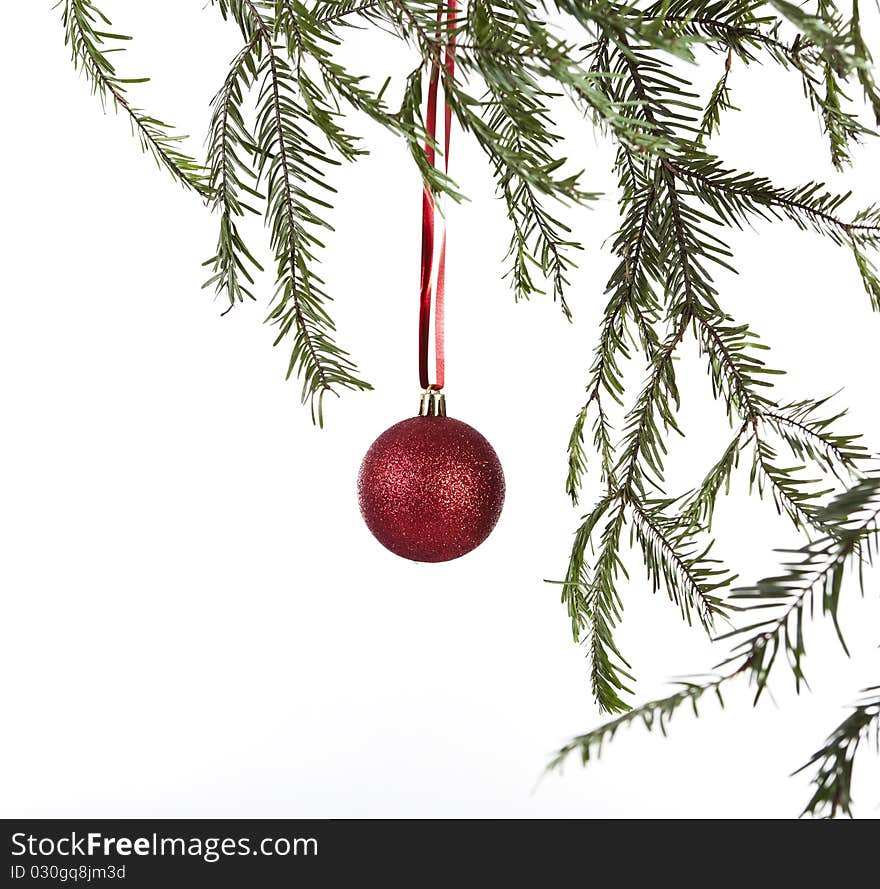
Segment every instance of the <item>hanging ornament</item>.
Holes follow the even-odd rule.
[[[371,532],[388,549],[401,557],[424,562],[448,561],[466,554],[483,542],[496,524],[503,505],[505,486],[501,465],[492,446],[477,430],[465,423],[444,415],[443,395],[431,392],[423,396],[421,414],[399,422],[380,435],[367,452],[359,475],[359,497],[362,514]]]
[[[359,503],[367,526],[380,543],[399,556],[421,562],[442,562],[463,556],[484,541],[497,522],[504,501],[505,485],[502,468],[494,449],[479,432],[467,424],[447,416],[443,390],[445,369],[444,330],[446,231],[441,217],[439,247],[435,264],[436,214],[435,197],[425,182],[422,200],[422,249],[419,322],[419,378],[423,391],[418,415],[395,424],[376,439],[365,456],[358,478]],[[426,126],[430,139],[424,147],[430,164],[434,165],[438,91],[441,77],[437,62],[431,68],[427,101]],[[454,30],[450,27],[443,65],[448,80],[454,75]],[[448,173],[451,109],[444,96],[444,169]],[[432,310],[434,317],[435,383],[429,382],[428,359]],[[448,23],[454,27],[456,5],[448,3]]]

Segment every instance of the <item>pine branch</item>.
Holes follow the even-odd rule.
[[[673,265],[667,280],[667,292],[680,294],[678,303],[671,311],[693,321],[698,333],[701,351],[708,356],[710,374],[714,396],[723,398],[731,421],[736,417],[751,422],[770,402],[758,389],[769,385],[762,377],[779,372],[768,368],[750,350],[761,348],[752,332],[744,325],[733,325],[718,305],[714,288],[705,267],[710,261],[729,269],[726,260],[730,253],[727,247],[699,224],[706,216],[693,210],[684,203],[678,191],[674,168],[663,160],[669,203],[667,240],[672,242],[677,260]]]
[[[582,441],[582,430],[590,405],[595,401],[598,413],[595,426],[594,443],[601,457],[602,480],[610,480],[614,463],[609,424],[602,406],[601,396],[604,391],[620,405],[624,391],[620,359],[630,359],[634,341],[628,329],[627,319],[631,318],[638,330],[642,348],[648,356],[653,355],[659,343],[654,328],[660,307],[651,282],[659,270],[660,255],[649,224],[657,193],[657,166],[652,166],[646,171],[634,162],[628,149],[622,149],[617,162],[621,180],[622,194],[621,203],[625,213],[614,243],[614,251],[622,258],[605,288],[611,296],[606,308],[601,333],[587,385],[588,398],[580,412],[570,440],[569,467],[566,490],[576,505],[586,465],[585,455],[572,446]]]
[[[507,257],[511,261],[510,276],[517,301],[543,291],[531,275],[534,267],[550,282],[554,299],[559,301],[567,318],[571,316],[565,298],[569,270],[574,266],[569,253],[581,246],[569,238],[569,227],[546,208],[543,197],[581,203],[596,197],[579,189],[579,174],[557,177],[556,172],[565,162],[550,152],[560,139],[552,130],[538,75],[547,73],[527,42],[530,34],[515,17],[515,8],[501,3],[475,2],[469,6],[466,19],[451,23],[445,10],[441,11],[442,25],[438,25],[436,5],[399,1],[395,4],[397,23],[403,34],[412,38],[427,56],[440,61],[454,33],[465,32],[467,39],[456,36],[458,78],[443,77],[447,98],[462,128],[472,134],[489,158],[500,196],[504,199],[511,224],[511,239]],[[486,86],[486,99],[478,100],[466,91],[463,84],[470,75],[479,76]],[[557,58],[565,58],[565,47],[553,46]]]
[[[382,6],[383,0],[320,0],[312,6],[311,14],[316,20],[329,25],[334,25],[344,21],[353,15],[369,19],[375,16],[377,12]]]
[[[568,251],[581,249],[581,245],[567,237],[570,233],[570,227],[555,218],[546,210],[528,182],[521,179],[511,182],[507,168],[496,168],[499,186],[508,209],[508,215],[514,227],[507,256],[513,263],[510,274],[514,283],[515,301],[524,300],[544,291],[535,286],[528,268],[533,264],[551,284],[554,301],[558,301],[567,319],[571,320],[572,316],[565,295],[569,283],[568,274],[574,263],[568,256]],[[527,151],[519,135],[514,133],[511,137],[511,149],[524,155]],[[501,120],[496,120],[496,124],[504,126]]]
[[[616,475],[622,479],[619,488],[631,494],[646,497],[650,487],[662,490],[663,476],[663,463],[667,448],[661,432],[671,430],[682,434],[675,417],[680,402],[674,369],[674,356],[692,320],[689,309],[685,307],[679,317],[676,325],[655,356],[648,381],[627,417],[623,445],[623,453],[616,468]]]
[[[575,641],[583,641],[587,644],[592,692],[601,710],[605,712],[623,712],[629,708],[620,696],[620,692],[632,692],[626,683],[634,678],[629,671],[629,665],[613,641],[613,630],[621,616],[622,603],[616,589],[617,575],[626,572],[618,553],[621,535],[625,524],[626,502],[610,494],[601,500],[585,518],[575,535],[566,578],[559,583],[562,587],[562,601],[566,605]],[[607,515],[595,568],[591,573],[587,565],[587,548],[592,545],[593,532]]]
[[[705,682],[679,682],[681,689],[673,694],[644,704],[604,723],[594,730],[575,737],[558,750],[547,766],[547,771],[558,770],[570,756],[578,753],[582,766],[599,757],[603,749],[616,735],[620,729],[640,723],[648,732],[658,731],[665,737],[672,718],[683,705],[690,704],[695,715],[699,715],[698,704],[703,697],[714,694],[720,705],[724,706],[721,686],[727,681],[725,677],[717,677]]]
[[[676,182],[676,168],[664,157],[660,162],[661,180],[668,198],[658,226],[657,240],[661,247],[660,254],[676,256],[665,281],[665,293],[676,295],[668,313],[675,330],[667,350],[661,353],[649,385],[638,402],[635,416],[630,419],[629,464],[627,470],[628,485],[636,481],[640,485],[639,460],[648,446],[648,464],[657,482],[662,481],[662,458],[665,449],[653,419],[653,399],[660,393],[668,394],[677,407],[677,396],[671,369],[671,357],[691,322],[698,331],[702,350],[710,357],[710,373],[716,394],[724,395],[731,416],[738,413],[744,419],[752,419],[767,400],[755,388],[765,384],[758,377],[772,372],[745,350],[752,336],[745,327],[730,326],[717,304],[714,290],[705,268],[705,263],[714,263],[726,267],[730,250],[701,225],[704,217],[687,206],[680,196]],[[673,118],[664,109],[658,94],[647,90],[637,54],[632,53],[623,59],[636,96],[648,121],[668,129],[677,124],[659,121]],[[678,429],[669,409],[661,416],[664,428]],[[671,87],[658,80],[661,85],[655,88],[660,95]]]
[[[694,526],[680,524],[677,519],[663,513],[671,504],[666,499],[645,504],[635,501],[632,505],[635,532],[655,594],[664,587],[669,598],[679,609],[683,620],[691,625],[694,611],[705,629],[710,632],[714,629],[715,619],[728,617],[723,600],[714,593],[728,587],[735,578],[718,561],[708,557],[713,544],[698,549],[694,541]]]
[[[562,602],[566,605],[572,629],[572,635],[575,642],[580,641],[582,633],[589,625],[589,611],[586,592],[590,582],[586,569],[586,551],[592,544],[592,537],[594,531],[612,504],[611,497],[606,497],[597,504],[589,515],[585,516],[583,522],[574,536],[569,571],[564,581],[559,584],[562,588]]]
[[[756,436],[750,480],[750,489],[763,498],[769,487],[777,513],[787,515],[797,530],[812,528],[824,532],[828,530],[821,522],[816,501],[830,493],[830,488],[816,489],[819,479],[803,478],[803,466],[779,466],[777,462],[778,454],[769,443]]]
[[[880,248],[880,207],[870,206],[860,211],[848,222],[836,213],[850,195],[827,193],[821,183],[810,183],[794,189],[780,189],[762,177],[727,171],[717,159],[695,150],[689,156],[666,162],[674,175],[687,181],[697,197],[716,213],[722,223],[742,228],[751,218],[768,219],[787,218],[803,229],[811,228],[840,246],[847,246],[852,249],[866,290],[870,296],[875,310],[880,310],[880,280],[864,250]]]
[[[621,74],[609,64],[589,63],[590,53],[585,54],[576,44],[555,37],[531,0],[507,0],[511,13],[516,19],[518,26],[527,37],[524,47],[537,75],[551,81],[546,93],[553,95],[553,86],[557,87],[574,102],[577,107],[601,129],[614,135],[616,140],[636,151],[653,154],[669,150],[671,144],[666,135],[656,126],[647,124],[635,104],[615,87]],[[610,3],[583,3],[556,4],[559,9],[572,15],[591,32],[597,32],[593,55],[602,57],[606,63],[609,43],[621,44],[632,31],[632,22]],[[660,29],[655,29],[651,36],[651,44],[690,59],[689,41],[669,37]]]
[[[334,190],[324,181],[323,168],[331,161],[309,138],[304,127],[313,120],[298,101],[297,87],[303,87],[303,75],[297,58],[293,67],[279,54],[274,42],[272,20],[267,21],[252,0],[242,0],[239,13],[260,37],[265,53],[260,69],[262,84],[259,94],[256,134],[260,155],[259,178],[267,184],[267,215],[277,267],[276,303],[268,319],[279,326],[276,345],[293,330],[294,340],[287,376],[295,373],[303,380],[302,399],[310,404],[313,420],[323,425],[323,397],[337,386],[363,391],[371,386],[354,375],[355,369],[347,354],[336,345],[331,335],[335,328],[324,307],[328,298],[321,279],[311,270],[315,250],[323,246],[315,231],[330,227],[317,213],[331,206],[323,197],[307,190],[310,185],[326,193]],[[338,148],[349,144],[335,129],[333,120],[325,120],[322,130]]]
[[[366,77],[352,73],[334,59],[331,51],[341,43],[331,25],[352,14],[376,14],[379,2],[363,3],[352,6],[344,0],[344,10],[324,15],[310,11],[298,0],[275,0],[280,11],[276,18],[276,31],[286,37],[290,58],[305,58],[315,63],[321,76],[320,83],[313,81],[302,66],[298,71],[299,82],[309,113],[331,143],[346,160],[353,160],[367,151],[358,145],[360,140],[347,134],[336,122],[341,118],[340,103],[347,103],[349,107],[365,114],[373,120],[409,142],[413,156],[422,172],[438,191],[449,189],[449,180],[426,162],[423,146],[426,134],[423,126],[410,126],[386,107],[381,94],[377,95],[365,86]]]
[[[853,8],[853,18],[848,25],[832,3],[820,3],[815,15],[805,14],[797,7],[784,3],[776,6],[800,30],[794,41],[789,45],[777,39],[781,18],[754,13],[760,4],[678,0],[658,3],[638,15],[644,20],[656,21],[694,40],[703,40],[711,51],[722,51],[726,48],[747,64],[757,59],[756,51],[763,51],[783,67],[797,71],[810,106],[819,114],[829,139],[832,161],[838,169],[850,162],[850,147],[872,133],[859,122],[857,115],[842,106],[847,96],[843,83],[855,76],[876,113],[880,106],[870,67],[870,55],[861,35],[857,2]],[[718,83],[722,90],[712,99],[722,99],[726,76]],[[711,100],[706,113],[713,113]]]
[[[62,21],[65,31],[65,43],[69,46],[74,67],[85,74],[95,95],[99,96],[104,106],[111,100],[116,109],[121,108],[127,115],[143,151],[152,155],[158,166],[166,169],[179,184],[206,197],[210,194],[204,171],[198,162],[180,150],[179,143],[187,137],[176,133],[172,127],[131,104],[127,94],[129,85],[146,82],[148,78],[121,78],[108,57],[109,53],[122,51],[131,37],[106,30],[112,28],[112,21],[89,0],[63,0]]]
[[[720,307],[709,270],[713,265],[730,271],[730,250],[706,225],[729,225],[759,200],[802,225],[811,225],[839,240],[841,226],[852,237],[849,227],[834,215],[843,199],[823,193],[818,187],[783,192],[749,174],[733,174],[733,181],[722,181],[722,188],[738,192],[723,199],[691,179],[724,178],[706,169],[717,163],[694,145],[700,139],[690,93],[640,47],[632,46],[623,36],[614,62],[601,40],[594,52],[594,64],[612,68],[621,76],[614,94],[634,102],[647,126],[677,142],[674,156],[657,159],[651,202],[640,206],[633,196],[646,186],[632,172],[621,193],[624,221],[615,249],[625,257],[611,284],[625,285],[606,309],[599,352],[591,376],[587,404],[580,410],[569,443],[568,493],[575,501],[586,463],[582,440],[588,408],[602,390],[619,400],[624,389],[616,356],[630,354],[621,326],[625,294],[632,292],[634,277],[629,274],[631,257],[645,277],[639,289],[650,294],[651,279],[662,280],[669,331],[663,344],[647,341],[651,356],[649,379],[626,418],[621,453],[608,477],[610,497],[632,512],[636,534],[655,582],[664,584],[675,603],[695,601],[695,584],[690,584],[691,599],[682,594],[688,587],[676,553],[705,554],[695,543],[695,536],[709,529],[719,491],[727,486],[745,444],[753,444],[752,489],[761,495],[771,493],[778,510],[787,514],[797,527],[829,532],[816,502],[831,490],[800,474],[804,467],[780,465],[775,448],[761,436],[764,422],[788,429],[780,438],[797,457],[815,456],[823,439],[854,465],[853,441],[817,425],[815,438],[778,419],[793,409],[779,407],[765,393],[768,376],[779,372],[767,367],[755,351],[763,349],[747,326],[734,324]],[[666,433],[680,430],[674,417],[679,405],[673,358],[687,331],[692,328],[708,363],[714,397],[725,402],[730,422],[741,430],[703,482],[685,501],[679,518],[665,517],[653,527],[647,524],[652,502],[661,504],[659,512],[674,501],[662,498]],[[572,549],[567,580],[585,582],[584,546]],[[601,413],[596,442],[603,456],[612,452]],[[870,243],[874,221],[870,215],[859,220],[859,237]],[[607,637],[620,615],[620,596],[614,589],[616,607],[603,627]],[[603,548],[619,546],[619,537],[604,537],[599,561],[618,555]],[[627,145],[620,146],[629,171],[639,170]],[[723,588],[729,573],[711,563]],[[640,262],[647,233],[649,262]],[[693,207],[687,196],[700,198],[705,207]],[[701,169],[691,178],[690,161]],[[653,303],[652,329],[659,316]],[[832,453],[826,450],[820,462],[826,464]],[[615,572],[606,575],[613,588]]]
[[[710,469],[699,486],[685,498],[680,510],[680,520],[684,525],[702,527],[710,531],[718,498],[722,491],[729,493],[733,472],[738,468],[741,453],[753,439],[745,435],[752,427],[751,423],[745,422],[726,448],[719,459]]]
[[[770,4],[787,20],[796,27],[807,40],[821,50],[824,57],[838,75],[843,76],[854,71],[862,61],[854,52],[847,26],[834,3],[820,0],[815,13],[806,12],[803,8],[785,0],[769,0]]]
[[[621,536],[628,508],[633,507],[645,495],[637,468],[641,453],[647,452],[649,462],[656,465],[658,449],[663,447],[658,435],[654,411],[658,411],[663,419],[675,423],[663,400],[656,397],[660,389],[674,393],[674,377],[670,377],[672,355],[684,332],[684,327],[667,343],[655,365],[655,370],[631,417],[624,453],[609,479],[609,492],[577,531],[563,588],[568,589],[570,614],[573,601],[583,605],[580,626],[587,628],[593,694],[601,711],[621,712],[629,708],[620,696],[620,692],[632,692],[627,683],[634,681],[628,663],[613,641],[613,631],[622,615],[622,601],[617,588],[618,575],[627,573],[620,555]],[[600,516],[613,507],[613,512],[604,529],[594,571],[590,573],[586,561],[586,549]]]
[[[849,199],[849,194],[839,195],[824,191],[822,183],[811,183],[792,189],[779,189],[766,178],[726,170],[718,159],[695,150],[689,155],[666,162],[674,175],[687,180],[697,196],[715,210],[724,223],[741,227],[752,217],[765,219],[786,217],[802,228],[811,228],[839,245],[846,245],[851,238],[856,238],[861,246],[880,246],[880,210],[872,206],[860,212],[849,223],[835,213]]]
[[[840,813],[852,817],[852,792],[851,787],[854,761],[862,743],[873,738],[875,749],[880,750],[880,686],[863,689],[862,694],[867,696],[863,702],[854,707],[847,717],[834,730],[823,745],[798,772],[816,768],[812,783],[815,789],[802,814],[833,817]]]
[[[633,13],[648,22],[660,22],[677,35],[700,41],[712,51],[733,52],[746,64],[756,60],[755,51],[766,50],[778,61],[788,58],[792,49],[778,38],[779,20],[774,16],[756,14],[763,5],[752,0],[739,0],[733,3],[726,0],[674,0],[668,3],[662,0],[647,7],[643,12]]]
[[[629,671],[630,665],[618,648],[613,637],[613,630],[620,620],[623,606],[617,587],[618,575],[627,573],[619,552],[621,535],[625,524],[626,503],[619,498],[603,532],[601,546],[593,575],[585,585],[584,594],[588,624],[588,632],[591,683],[594,699],[602,712],[617,713],[629,709],[629,705],[620,697],[620,693],[631,693],[632,689],[627,684],[635,679]]]
[[[732,65],[733,55],[732,49],[729,49],[726,59],[723,74],[713,89],[705,107],[699,129],[699,133],[696,140],[697,144],[703,145],[705,141],[719,132],[722,116],[725,111],[738,110],[732,103],[729,83],[728,83]]]
[[[698,704],[705,695],[714,695],[723,707],[723,688],[733,680],[744,676],[756,688],[755,704],[766,688],[781,650],[799,688],[804,681],[804,618],[815,594],[821,594],[822,613],[830,618],[840,632],[837,620],[842,583],[848,566],[860,566],[872,557],[880,534],[880,475],[857,482],[850,490],[836,497],[822,513],[822,519],[834,532],[793,551],[782,575],[761,580],[756,586],[738,591],[734,598],[753,601],[750,609],[771,609],[771,616],[718,638],[740,640],[712,675],[679,683],[681,688],[672,695],[645,703],[572,740],[557,752],[547,769],[558,769],[569,756],[578,753],[583,765],[599,756],[604,745],[623,727],[641,723],[649,732],[658,729],[665,735],[672,716],[685,704],[690,704],[695,715],[699,715]],[[816,780],[818,792],[806,811],[819,811],[837,791],[841,808],[849,774],[847,766],[855,752],[851,739],[860,732],[859,726],[871,725],[877,720],[876,701],[867,701],[866,711],[833,735],[826,746],[807,764],[825,763]]]
[[[602,480],[610,484],[614,469],[614,450],[611,440],[611,426],[602,404],[602,392],[607,393],[617,404],[622,404],[624,391],[621,361],[632,358],[632,348],[638,342],[649,358],[657,352],[659,342],[655,327],[661,308],[652,283],[659,278],[662,260],[651,223],[659,188],[659,166],[651,160],[636,159],[628,143],[622,140],[615,163],[621,190],[622,223],[616,234],[612,249],[621,258],[605,289],[610,297],[605,309],[601,333],[587,385],[587,400],[579,413],[570,438],[568,471],[566,491],[576,505],[586,466],[585,454],[579,446],[583,439],[583,428],[591,405],[595,402],[597,414],[594,423],[594,445],[601,458]],[[608,51],[608,39],[601,39],[593,52],[592,70],[610,70],[614,67]],[[614,79],[603,81],[603,88],[610,103],[626,104],[630,99]],[[637,328],[638,340],[630,334],[628,318]]]
[[[860,436],[838,434],[833,431],[834,425],[847,414],[845,410],[826,417],[821,413],[829,398],[764,407],[753,420],[747,420],[697,488],[685,497],[680,516],[681,522],[710,528],[718,496],[722,490],[729,492],[733,472],[739,466],[740,456],[749,445],[753,445],[753,460],[750,480],[752,489],[762,496],[768,486],[779,511],[789,515],[796,527],[811,527],[825,533],[828,528],[817,520],[818,509],[817,502],[829,489],[817,489],[813,483],[800,475],[808,461],[841,483],[851,483],[864,477],[863,464],[872,459],[866,448],[858,443]],[[777,435],[800,464],[794,467],[779,468],[775,465],[776,451],[763,437],[762,428]]]
[[[719,596],[733,577],[711,557],[709,535],[717,504],[748,453],[752,489],[816,539],[796,552],[783,575],[736,594],[736,601],[760,610],[761,619],[728,635],[737,645],[714,677],[692,683],[573,742],[585,759],[621,726],[637,721],[663,728],[677,708],[746,675],[761,695],[781,651],[799,686],[803,680],[803,622],[815,599],[835,624],[843,568],[868,558],[876,536],[877,479],[863,474],[870,454],[857,437],[837,431],[844,414],[825,410],[825,398],[780,405],[771,397],[771,370],[756,335],[723,308],[717,276],[735,268],[723,229],[786,219],[852,251],[872,307],[880,312],[880,282],[874,252],[880,248],[880,205],[846,215],[847,196],[815,182],[787,189],[753,173],[732,169],[705,147],[732,106],[730,67],[770,60],[797,77],[828,138],[835,166],[847,164],[854,144],[874,133],[859,118],[858,93],[880,124],[880,100],[856,0],[847,14],[830,0],[805,8],[784,0],[656,0],[640,6],[606,0],[474,0],[450,20],[448,6],[430,0],[211,0],[223,17],[236,23],[244,42],[213,102],[207,172],[180,150],[176,132],[128,103],[129,79],[118,76],[108,58],[125,44],[90,0],[62,0],[65,35],[75,62],[102,100],[125,110],[143,147],[181,183],[208,197],[221,227],[208,283],[231,305],[253,298],[253,272],[260,267],[239,233],[240,219],[264,198],[278,285],[268,320],[293,341],[288,376],[297,374],[318,423],[327,391],[368,388],[336,341],[327,292],[315,268],[334,193],[329,168],[365,155],[367,143],[349,128],[349,117],[366,116],[402,140],[431,192],[462,200],[456,182],[429,162],[425,147],[441,148],[427,132],[422,111],[425,74],[437,65],[457,124],[483,151],[511,223],[508,272],[517,300],[548,290],[568,313],[567,292],[577,242],[559,206],[592,201],[579,164],[571,162],[551,116],[555,100],[565,98],[615,144],[621,220],[612,243],[617,262],[606,288],[607,302],[581,406],[569,438],[566,492],[576,504],[588,469],[588,436],[596,450],[603,492],[576,532],[562,591],[575,639],[587,645],[592,690],[604,712],[623,713],[634,678],[613,637],[623,614],[624,537],[642,554],[655,592],[663,588],[686,620],[710,626],[715,615],[742,610]],[[695,489],[676,499],[665,492],[665,456],[678,423],[677,358],[692,334],[708,369],[712,395],[725,406],[733,437]],[[399,109],[386,106],[391,76],[379,88],[335,59],[343,28],[368,25],[401,37],[414,52]],[[819,768],[809,812],[847,810],[853,733],[841,728],[811,763]],[[704,51],[724,58],[724,71],[705,100],[694,87],[692,64]],[[639,351],[646,360],[646,379],[630,399],[624,370]],[[824,509],[819,505],[837,482],[854,486]],[[252,127],[242,105],[256,91],[257,119]],[[615,437],[614,405],[623,407],[620,440]],[[455,76],[443,64],[455,43]]]
[[[245,122],[242,106],[244,95],[249,90],[257,76],[261,35],[256,31],[233,61],[224,84],[214,99],[207,162],[210,173],[210,187],[213,195],[212,209],[220,214],[219,238],[215,255],[203,264],[211,267],[212,275],[203,286],[213,286],[217,295],[225,295],[231,308],[237,303],[256,298],[250,288],[253,283],[252,268],[263,270],[242,239],[236,221],[247,212],[258,213],[257,209],[245,202],[242,193],[260,200],[261,196],[253,185],[258,177],[252,161],[258,151],[254,138]]]
[[[694,61],[693,48],[700,42],[681,30],[670,26],[655,15],[655,21],[648,21],[653,17],[631,5],[585,0],[555,0],[554,4],[558,11],[572,18],[590,34],[598,33],[601,39],[607,39],[619,46],[627,46],[635,40],[651,50],[658,50],[688,62]]]
[[[756,608],[770,609],[770,616],[718,638],[740,640],[722,666],[734,664],[747,671],[756,689],[756,701],[765,690],[779,650],[784,651],[798,690],[804,681],[803,661],[805,654],[803,628],[804,618],[817,593],[821,593],[822,613],[832,620],[845,651],[846,647],[838,622],[839,600],[846,567],[853,564],[860,566],[872,559],[878,531],[877,523],[880,512],[880,476],[874,475],[861,480],[846,492],[837,496],[817,514],[818,520],[828,528],[828,534],[795,550],[782,550],[792,555],[783,575],[764,579],[755,586],[733,592],[733,599],[749,603],[749,610]]]
[[[856,67],[856,74],[863,91],[863,95],[873,111],[875,123],[880,125],[880,93],[874,80],[872,55],[863,37],[861,28],[859,0],[852,0],[852,17],[849,27],[849,40],[855,55],[862,63]]]
[[[525,299],[543,291],[533,283],[529,267],[534,265],[551,284],[554,301],[559,301],[566,316],[571,317],[565,297],[569,271],[574,265],[568,253],[581,247],[569,238],[571,229],[547,210],[530,179],[502,160],[503,152],[523,158],[532,158],[549,172],[563,163],[549,152],[560,139],[551,129],[549,115],[537,80],[524,65],[517,80],[511,82],[508,67],[499,65],[493,48],[501,44],[525,47],[527,35],[517,30],[515,21],[501,18],[502,10],[496,10],[493,4],[477,0],[468,8],[468,26],[479,48],[473,53],[475,66],[488,86],[487,116],[489,128],[501,137],[505,150],[490,153],[499,190],[504,199],[512,226],[512,235],[508,256],[513,262],[510,274],[513,280],[515,299]],[[581,196],[569,193],[575,200]]]
[[[598,705],[604,712],[621,712],[629,708],[618,693],[631,691],[626,683],[633,680],[628,663],[618,650],[612,634],[622,614],[622,601],[616,586],[619,573],[626,574],[619,550],[627,508],[636,506],[646,494],[638,468],[641,456],[645,453],[649,465],[658,466],[660,450],[664,447],[659,436],[655,410],[660,414],[661,422],[674,424],[674,419],[664,400],[657,397],[660,391],[668,392],[672,400],[678,400],[671,368],[672,356],[686,329],[686,323],[670,339],[655,360],[652,376],[630,416],[622,456],[609,479],[609,493],[585,521],[577,533],[564,583],[567,588],[579,590],[579,601],[584,603],[583,625],[589,627],[587,639],[590,646],[592,688]],[[586,539],[590,538],[596,525],[595,515],[604,513],[614,503],[614,511],[604,530],[594,572],[590,574],[586,564]],[[668,549],[675,550],[675,543],[667,542]]]
[[[590,397],[587,402],[578,412],[569,439],[567,448],[568,466],[565,489],[572,501],[572,505],[577,506],[579,502],[579,496],[585,474],[588,468],[588,459],[586,450],[584,446],[584,431],[590,405],[593,400],[597,401],[599,417],[597,422],[605,426],[606,420],[599,395],[591,393]],[[602,463],[604,468],[606,449],[610,449],[610,436],[603,433],[602,442],[596,447],[603,455]]]
[[[823,410],[830,400],[830,396],[820,399],[809,399],[784,405],[762,412],[761,421],[782,438],[795,456],[804,461],[810,460],[822,467],[840,481],[857,480],[863,476],[863,464],[872,458],[867,448],[859,443],[861,435],[834,433],[835,425],[847,415],[846,410],[840,410],[829,416],[823,415]]]
[[[506,55],[505,80],[516,85],[504,86],[492,80],[493,67],[486,61],[498,55],[491,46],[478,45],[471,48],[458,44],[456,63],[460,76],[453,78],[444,75],[443,84],[450,107],[463,130],[472,135],[489,158],[495,170],[502,170],[508,180],[527,183],[535,193],[580,203],[594,199],[596,195],[582,191],[579,186],[579,175],[556,176],[562,160],[550,157],[546,149],[559,139],[547,129],[545,116],[534,102],[537,95],[528,65],[514,52]],[[438,7],[434,0],[393,0],[389,5],[400,33],[419,48],[423,57],[443,67],[443,55],[450,42],[450,34],[465,27],[461,20],[450,21],[445,6]],[[484,103],[465,90],[464,83],[471,72],[488,77],[487,88],[496,90],[496,104]],[[498,111],[499,102],[504,112],[503,119],[492,115]],[[528,145],[534,154],[521,151],[521,145]],[[519,139],[519,148],[511,136],[512,131]],[[511,55],[517,61],[515,66],[511,64]],[[504,130],[512,125],[513,131]]]

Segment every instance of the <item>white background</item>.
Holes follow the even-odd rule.
[[[329,404],[327,429],[313,429],[263,317],[272,280],[259,281],[263,304],[241,306],[225,317],[202,283],[201,261],[213,252],[216,219],[138,152],[125,121],[102,110],[70,68],[57,15],[47,2],[10,5],[2,54],[3,292],[0,326],[0,604],[3,608],[0,653],[0,814],[7,816],[794,816],[808,799],[805,776],[787,776],[811,754],[863,687],[880,681],[876,574],[863,601],[849,585],[843,620],[855,656],[848,662],[821,621],[810,630],[808,672],[813,692],[796,699],[781,668],[775,696],[752,711],[747,694],[734,692],[724,713],[710,704],[699,722],[683,713],[667,740],[634,729],[619,737],[600,763],[537,781],[553,749],[601,719],[589,695],[584,651],[573,644],[557,589],[542,580],[561,577],[577,517],[563,492],[565,442],[584,387],[613,258],[602,245],[616,223],[610,148],[572,115],[564,118],[573,158],[605,198],[570,217],[586,247],[570,293],[577,323],[568,326],[549,298],[515,306],[501,274],[507,231],[484,158],[457,132],[452,171],[472,201],[450,211],[448,339],[449,412],[479,427],[500,453],[508,480],[507,504],[498,528],[481,548],[457,562],[426,566],[397,559],[372,540],[358,514],[354,483],[360,459],[376,434],[414,411],[419,182],[402,145],[365,120],[353,124],[371,144],[371,156],[338,172],[339,200],[324,266],[340,334],[377,390]],[[783,398],[842,392],[853,427],[879,447],[875,368],[878,329],[849,254],[781,223],[732,236],[741,276],[719,278],[722,303],[774,347],[770,361],[791,371],[781,384]],[[127,75],[151,74],[136,101],[190,133],[199,151],[213,96],[239,38],[203,0],[105,1],[117,29],[138,36],[119,64]],[[792,74],[735,64],[731,83],[741,113],[729,115],[715,147],[727,159],[792,185],[816,176],[857,192],[852,209],[879,196],[876,142],[858,152],[855,171],[833,176],[819,129]],[[670,677],[708,670],[725,652],[682,624],[664,596],[654,596],[635,560],[619,642],[639,675],[638,698],[662,694]],[[717,518],[720,549],[747,583],[775,569],[772,548],[797,539],[769,504],[748,499],[743,475]],[[718,454],[729,432],[698,362],[680,365],[688,439],[676,442],[672,469],[693,484]],[[406,70],[407,50],[350,33],[343,57],[363,71]],[[866,750],[856,775],[857,814],[876,815],[878,765]],[[704,83],[718,76],[722,59],[707,57]],[[249,229],[252,243],[264,241],[259,223]]]

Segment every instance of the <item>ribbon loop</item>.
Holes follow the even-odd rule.
[[[422,389],[440,390],[444,387],[445,369],[445,330],[444,317],[445,295],[446,227],[441,215],[440,222],[441,233],[439,249],[435,268],[436,219],[438,215],[435,198],[426,180],[423,185],[419,331],[419,376]],[[426,129],[429,138],[425,146],[426,156],[432,167],[436,166],[437,109],[441,75],[439,62],[435,59],[431,67],[428,90],[426,114]],[[455,40],[454,28],[457,10],[456,0],[447,0],[438,6],[438,38],[448,32],[443,51],[443,68],[448,81],[454,76]],[[450,137],[452,114],[444,88],[443,102],[444,140],[443,156],[444,172],[448,173]],[[434,327],[435,381],[431,384],[429,374],[429,352],[432,306]],[[445,4],[448,29],[443,29],[443,13]]]

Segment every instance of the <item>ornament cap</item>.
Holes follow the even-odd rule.
[[[437,390],[428,388],[422,392],[420,399],[419,412],[418,416],[437,417],[446,417],[446,407],[445,394]]]

